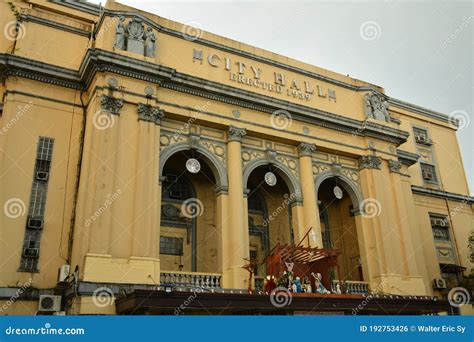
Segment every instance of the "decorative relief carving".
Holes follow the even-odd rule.
[[[365,168],[374,169],[380,169],[381,162],[381,158],[374,156],[370,155],[368,156],[364,156],[360,157],[359,161],[359,165],[360,169],[367,169]]]
[[[381,94],[375,91],[365,94],[364,101],[365,113],[368,118],[390,122],[390,116],[388,110],[388,103],[385,97]]]
[[[313,163],[313,173],[314,175],[318,175],[318,174],[323,172],[326,171],[330,170],[330,165],[329,165],[322,163]]]
[[[142,103],[138,103],[138,114],[139,120],[150,122],[152,122],[159,125],[161,122],[161,120],[164,116],[164,111],[158,107],[153,107],[153,106]]]
[[[127,25],[125,23],[125,17],[120,16],[119,21],[116,26],[116,30],[114,48],[120,50],[124,50],[143,55],[147,57],[155,57],[156,45],[157,38],[156,35],[151,27],[147,27],[146,30],[144,24],[140,19],[134,18],[129,21]]]
[[[160,133],[160,149],[164,149],[163,148],[176,143],[184,141],[187,137],[182,134],[178,134],[175,132],[169,132],[162,129]]]
[[[264,156],[264,154],[262,151],[254,150],[244,150],[242,153],[242,159],[244,167],[248,162],[249,162],[255,159],[260,158]]]
[[[226,165],[226,150],[225,145],[216,142],[205,140],[201,140],[200,142],[202,146],[206,148],[218,157],[223,164]]]
[[[396,160],[390,160],[388,161],[389,167],[390,172],[393,172],[400,173],[402,165],[401,162],[400,162]]]
[[[335,174],[340,174],[345,176],[351,180],[355,184],[360,188],[360,176],[358,170],[351,168],[347,168],[342,165],[338,163],[329,164],[325,163],[319,163],[315,162],[317,163],[313,163],[313,172],[314,176],[326,171],[330,171]]]
[[[298,163],[296,159],[281,155],[278,155],[276,158],[277,161],[287,166],[295,176],[297,178],[299,177],[298,172]]]
[[[114,97],[109,95],[102,95],[101,98],[101,106],[102,110],[110,113],[118,116],[120,111],[123,106],[123,100]]]

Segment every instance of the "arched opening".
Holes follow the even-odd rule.
[[[218,241],[219,235],[216,229],[216,198],[214,190],[216,186],[216,180],[213,171],[210,167],[206,156],[195,150],[181,150],[169,156],[161,167],[162,173],[162,192],[160,242],[159,240],[161,270],[166,271],[199,272],[218,273]],[[186,170],[186,163],[191,158],[198,159],[201,168],[196,174]]]
[[[290,193],[290,188],[285,180],[281,175],[281,171],[271,164],[259,166],[255,168],[249,173],[247,185],[247,189],[248,195],[247,200],[249,235],[249,247],[250,259],[254,260],[260,263],[254,270],[255,287],[257,290],[263,288],[264,279],[266,275],[266,264],[262,263],[273,248],[278,245],[293,244],[294,240],[291,203],[296,199],[294,194]],[[265,176],[267,172],[271,172],[275,175],[276,183],[270,186],[265,180]]]
[[[354,208],[358,209],[359,203],[354,201],[357,196],[348,182],[337,176],[332,176],[324,179],[317,186],[317,193],[323,243],[324,248],[332,248],[340,250],[341,254],[338,258],[338,264],[341,276],[343,281],[364,281],[362,269],[356,223],[354,215],[355,211]],[[335,270],[331,270],[330,275],[333,280],[337,278],[337,274]]]

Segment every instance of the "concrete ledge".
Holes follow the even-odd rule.
[[[160,278],[160,259],[137,257],[131,257],[127,259],[114,258],[110,255],[96,254],[87,254],[85,260],[83,280],[93,282],[106,282],[115,283],[138,284],[145,284],[158,285]]]

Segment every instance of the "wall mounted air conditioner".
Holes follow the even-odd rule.
[[[69,275],[70,269],[70,265],[65,264],[60,267],[58,271],[58,280],[56,281],[60,282],[58,283],[65,282]]]
[[[39,248],[33,248],[25,247],[27,248],[23,248],[23,255],[24,257],[33,258],[38,258],[39,256]]]
[[[36,180],[39,180],[44,181],[48,180],[49,174],[48,172],[42,171],[37,171],[36,174]]]
[[[56,312],[61,310],[61,296],[51,295],[40,295],[38,310],[41,311],[46,312],[44,311],[51,312]]]
[[[42,229],[43,227],[44,222],[43,219],[37,218],[28,217],[27,226],[27,228],[32,229]]]

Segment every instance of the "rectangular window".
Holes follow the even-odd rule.
[[[431,145],[432,143],[431,139],[429,139],[428,133],[426,129],[415,127],[414,126],[413,130],[416,143],[427,145]]]
[[[422,177],[425,182],[432,183],[437,183],[437,180],[435,166],[433,165],[422,163],[420,163],[422,173]]]
[[[168,237],[162,236],[160,238],[160,254],[173,255],[183,256],[183,238]]]
[[[44,227],[44,216],[51,164],[53,151],[54,139],[45,137],[40,137],[38,142],[36,160],[33,175],[33,180],[29,203],[28,214],[25,230],[25,235],[21,257],[20,268],[21,271],[37,271],[38,262],[40,247],[41,234]]]
[[[430,215],[430,219],[434,238],[438,240],[450,241],[449,226],[449,220],[447,216],[441,215]]]

